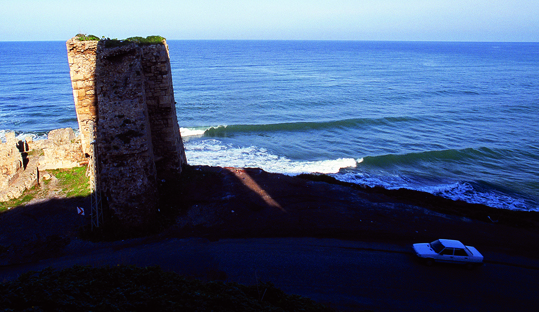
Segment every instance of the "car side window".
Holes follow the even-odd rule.
[[[453,248],[446,248],[440,253],[443,255],[453,255]]]
[[[459,256],[468,256],[464,249],[458,248],[456,249],[455,250],[454,255]]]

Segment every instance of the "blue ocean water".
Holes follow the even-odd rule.
[[[169,41],[170,54],[178,116],[189,164],[201,165],[259,167],[271,172],[290,174],[317,172],[330,174],[341,180],[365,185],[415,189],[447,197],[504,209],[539,210],[539,43],[360,42],[329,41]],[[14,130],[21,135],[31,133],[41,136],[48,130],[63,127],[77,127],[64,42],[0,42],[0,138],[5,130]]]

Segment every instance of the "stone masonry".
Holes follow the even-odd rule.
[[[157,189],[157,173],[154,158],[151,131],[150,120],[146,103],[144,79],[141,61],[141,49],[133,43],[127,46],[118,47],[114,49],[105,49],[100,45],[98,52],[96,75],[97,80],[98,112],[97,148],[99,167],[98,179],[102,190],[107,197],[109,205],[121,222],[131,227],[139,226],[145,220],[151,220],[157,209],[158,194]]]
[[[112,47],[106,47],[106,40],[96,41],[95,62],[92,67],[89,46],[86,42],[74,38],[66,42],[68,50],[77,114],[87,119],[79,119],[79,123],[94,119],[96,124],[94,135],[89,135],[88,143],[95,141],[96,155],[92,154],[93,149],[88,145],[88,153],[96,162],[96,184],[113,212],[125,228],[136,228],[144,226],[152,220],[158,210],[158,182],[180,174],[186,159],[177,119],[173,90],[168,47],[166,43],[144,45],[131,42]],[[91,104],[79,104],[90,99],[94,94],[95,110],[87,109]],[[87,73],[94,73],[94,76],[80,74],[81,68]],[[85,89],[93,84],[94,90]]]
[[[48,134],[48,139],[42,140],[33,140],[31,136],[27,136],[24,140],[17,139],[14,132],[7,132],[5,136],[6,138],[6,143],[0,143],[0,202],[3,202],[20,197],[25,190],[29,189],[40,182],[41,177],[40,172],[46,170],[78,167],[87,162],[82,151],[81,146],[80,136],[75,136],[74,131],[70,128],[52,130]]]
[[[89,157],[90,155],[90,144],[94,137],[93,133],[97,116],[97,98],[95,92],[95,75],[96,53],[98,41],[80,41],[75,38],[67,41],[68,59],[72,84],[75,105],[81,138],[83,152]]]
[[[16,178],[17,179],[20,173],[23,168],[23,159],[22,154],[18,147],[20,145],[17,140],[14,132],[7,132],[6,135],[6,143],[0,143],[0,190],[7,190]],[[4,194],[5,199],[0,201],[5,201],[11,199],[11,198]]]
[[[150,119],[153,148],[155,157],[155,163],[157,168],[158,180],[166,179],[168,174],[172,173],[175,174],[181,172],[181,167],[187,163],[183,144],[178,123],[173,88],[173,83],[171,73],[170,61],[167,44],[163,41],[163,45],[151,45],[143,46],[142,51],[142,66],[145,79],[145,90],[146,102]],[[172,157],[173,154],[178,157]]]

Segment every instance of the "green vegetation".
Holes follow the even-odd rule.
[[[261,283],[251,286],[217,281],[205,282],[199,280],[187,279],[175,273],[165,272],[158,267],[139,268],[132,266],[123,266],[94,268],[86,266],[76,266],[58,271],[50,268],[37,272],[31,272],[21,275],[17,280],[0,284],[0,311],[27,311],[31,310],[42,311],[142,311],[146,310],[167,311],[329,311],[332,310],[309,299],[294,295],[288,295],[270,283]]]
[[[125,39],[121,40],[117,39],[111,39],[109,38],[103,39],[104,43],[107,48],[127,45],[131,43],[135,43],[139,45],[143,45],[162,44],[163,40],[165,40],[165,38],[160,36],[149,36],[145,38],[141,37],[132,37]]]
[[[139,45],[143,45],[162,44],[164,37],[155,35],[151,36],[147,36],[146,38],[142,37],[131,37],[124,39],[115,39],[117,38],[112,39],[103,37],[104,38],[100,38],[94,35],[78,34],[75,36],[81,41],[104,41],[105,45],[107,48],[111,47],[115,47],[127,45],[131,43],[135,43]]]
[[[54,175],[59,180],[58,189],[59,187],[66,197],[84,197],[90,195],[89,180],[86,174],[86,167],[74,167],[76,168],[68,169],[53,170],[49,172]]]
[[[109,48],[113,47],[117,47],[127,45],[131,43],[135,43],[139,45],[143,45],[162,44],[164,37],[155,35],[151,36],[147,36],[146,38],[142,37],[131,37],[124,39],[115,39],[117,38],[112,39],[104,37],[100,38],[94,35],[78,34],[75,36],[81,41],[104,41],[105,47]]]
[[[30,189],[25,191],[21,197],[5,202],[0,202],[0,213],[7,211],[8,209],[12,207],[16,207],[24,204],[27,203],[36,197],[39,192],[39,186],[35,186]]]
[[[100,38],[94,35],[78,34],[75,36],[81,41],[99,41],[100,39]]]
[[[149,36],[145,38],[141,37],[132,37],[125,39],[125,41],[132,42],[143,45],[152,44],[161,44],[165,38],[160,36]]]
[[[89,196],[91,192],[89,185],[89,180],[86,176],[86,172],[87,166],[69,169],[50,170],[49,173],[58,179],[58,183],[51,183],[50,180],[43,180],[41,185],[37,185],[25,191],[21,197],[5,202],[0,202],[0,213],[4,212],[10,208],[23,205],[35,198],[47,198],[49,191],[56,191],[56,196],[75,197],[82,197]]]

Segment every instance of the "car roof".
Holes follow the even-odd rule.
[[[445,247],[458,248],[463,248],[465,247],[464,244],[457,240],[445,239],[439,239],[440,243]]]

